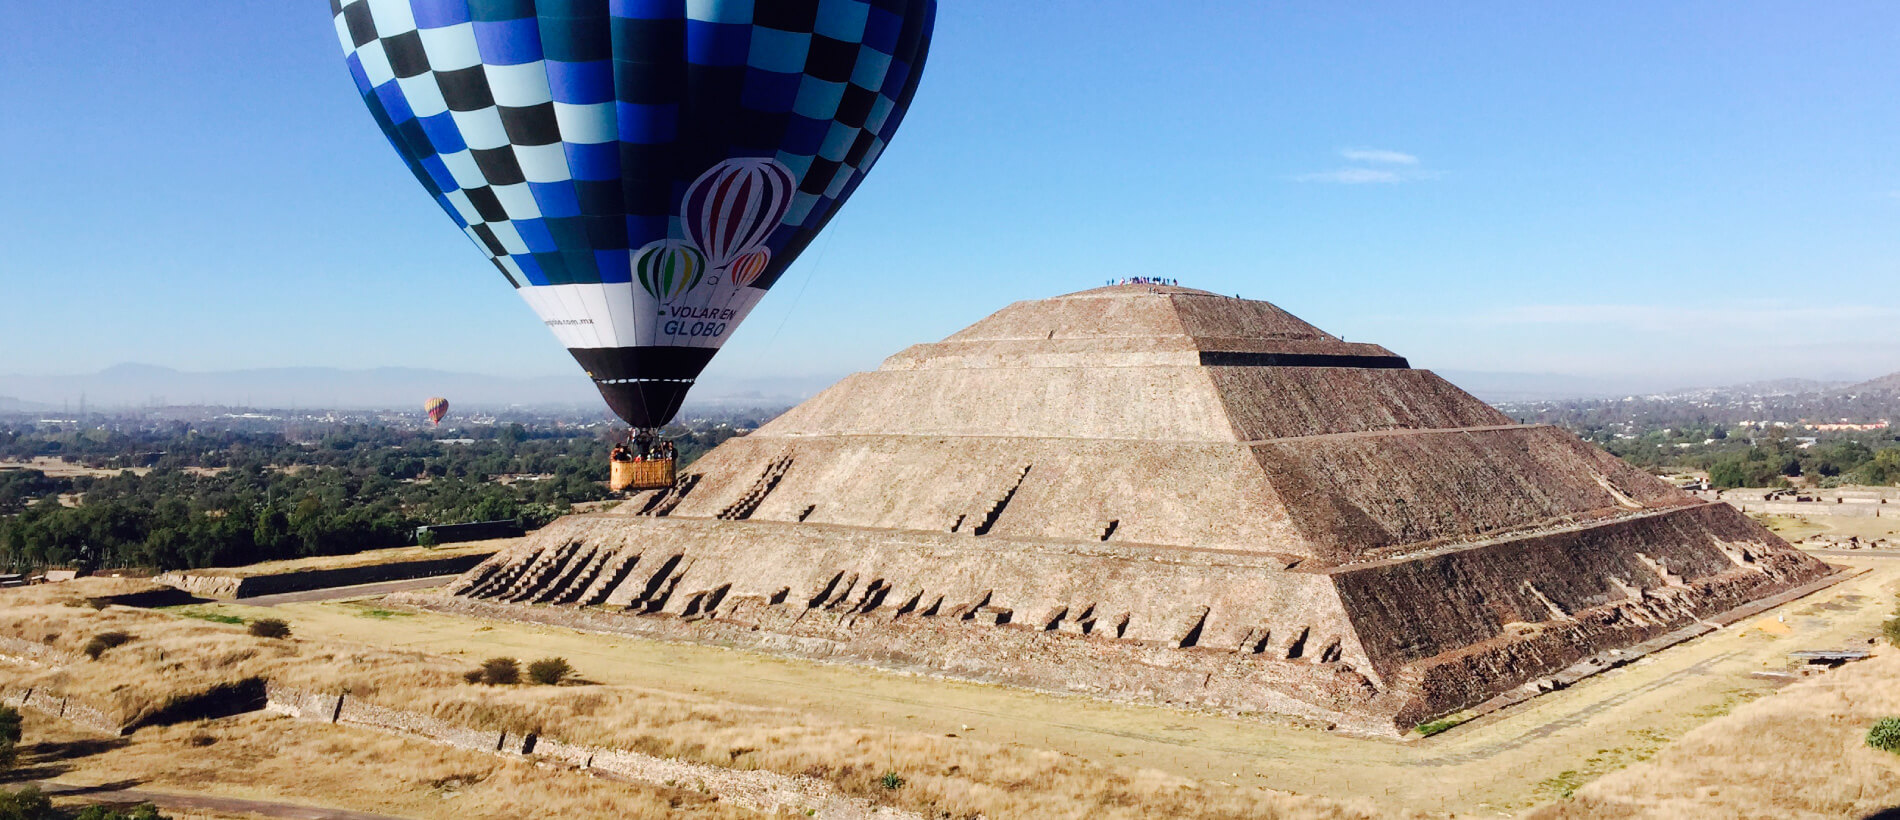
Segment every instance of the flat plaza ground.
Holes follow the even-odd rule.
[[[856,667],[787,660],[718,648],[597,635],[562,628],[475,620],[410,610],[367,599],[282,604],[267,610],[233,603],[196,606],[194,611],[287,619],[299,634],[469,658],[471,667],[488,656],[565,657],[589,680],[705,695],[740,703],[791,709],[862,726],[962,736],[1064,752],[1108,764],[1144,767],[1198,779],[1343,799],[1366,799],[1391,808],[1501,817],[1563,797],[1601,775],[1646,759],[1669,742],[1749,701],[1772,693],[1782,682],[1755,674],[1790,670],[1789,652],[1803,649],[1866,648],[1900,593],[1900,557],[1829,555],[1826,560],[1864,573],[1798,601],[1431,738],[1400,742],[1356,738],[1300,727],[1172,709],[1119,704]]]

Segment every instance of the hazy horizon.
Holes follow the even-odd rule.
[[[449,396],[457,407],[556,407],[591,408],[598,405],[598,394],[584,376],[573,374],[518,376],[399,367],[357,369],[322,367],[257,368],[221,371],[193,371],[128,361],[90,373],[34,374],[0,373],[0,411],[10,410],[9,402],[30,405],[32,409],[72,408],[82,402],[97,410],[137,409],[158,406],[214,406],[280,409],[413,409],[421,399],[435,395]],[[1439,375],[1488,402],[1580,399],[1679,392],[1790,380],[1845,384],[1871,380],[1888,374],[1797,375],[1726,382],[1685,382],[1595,378],[1570,374],[1434,369]],[[702,381],[687,405],[714,406],[753,402],[790,405],[804,400],[849,375],[845,371],[750,378],[724,377]]]
[[[1866,2],[1799,8],[1767,3],[1428,6],[1388,3],[1350,8],[1193,4],[1156,15],[1151,4],[969,1],[941,14],[930,69],[904,129],[863,188],[708,369],[701,389],[784,374],[813,378],[866,370],[907,345],[936,340],[1013,302],[1082,290],[1123,275],[1162,275],[1196,287],[1271,301],[1331,333],[1384,345],[1422,367],[1453,373],[1525,374],[1663,389],[1789,378],[1851,381],[1900,370],[1900,293],[1889,286],[1900,251],[1900,162],[1889,145],[1900,128],[1900,86],[1872,80],[1900,72],[1891,40],[1900,7]],[[357,100],[324,5],[172,4],[107,15],[69,4],[27,4],[11,18],[20,40],[4,57],[23,116],[0,120],[0,147],[18,158],[0,212],[11,228],[8,320],[0,323],[0,374],[84,374],[132,360],[193,372],[283,367],[399,367],[586,383],[571,358],[409,177]]]

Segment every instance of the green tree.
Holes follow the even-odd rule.
[[[60,820],[52,805],[51,800],[36,787],[29,786],[17,792],[0,791],[0,820]]]

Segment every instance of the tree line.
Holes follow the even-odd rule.
[[[604,429],[532,428],[517,423],[460,433],[473,441],[441,440],[434,432],[370,424],[335,425],[316,431],[243,431],[171,423],[82,429],[26,426],[0,429],[0,461],[50,456],[109,469],[144,460],[152,467],[142,475],[128,469],[108,476],[53,477],[35,469],[0,471],[0,564],[19,570],[47,567],[183,569],[345,553],[410,544],[417,526],[517,519],[531,530],[571,511],[572,504],[605,499],[611,432]],[[693,458],[735,433],[731,426],[673,430],[682,458]]]

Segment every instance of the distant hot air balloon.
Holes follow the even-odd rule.
[[[424,405],[424,412],[434,425],[439,425],[446,416],[449,410],[449,403],[445,398],[435,397],[427,400]]]
[[[936,0],[331,0],[350,71],[373,117],[418,180],[497,267],[584,367],[616,413],[636,428],[659,427],[673,417],[698,374],[758,302],[854,192],[895,133],[918,86],[934,27]]]

